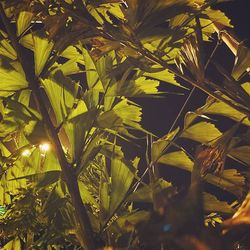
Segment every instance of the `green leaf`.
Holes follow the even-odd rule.
[[[209,7],[210,8],[206,8],[203,12],[204,14],[208,16],[209,19],[213,22],[219,23],[224,26],[231,27],[231,28],[234,27],[230,24],[230,20],[222,11],[218,10],[215,10]]]
[[[98,112],[96,109],[88,110],[87,109],[86,105],[83,101],[79,101],[77,106],[72,112],[69,116],[67,121],[64,125],[63,127],[65,130],[68,137],[70,143],[69,145],[65,145],[66,148],[69,152],[72,158],[72,161],[78,161],[81,157],[83,149],[85,142],[85,136],[88,130],[92,127],[93,123],[96,119]]]
[[[111,164],[111,177],[110,198],[110,205],[109,210],[111,215],[112,214],[123,199],[130,187],[133,181],[134,177],[134,173],[130,171],[130,169],[126,166],[124,162],[119,159],[115,158],[113,158]],[[138,163],[137,159],[134,163],[134,167],[136,168]]]
[[[23,249],[21,247],[21,243],[19,239],[17,238],[14,239],[10,241],[1,248],[1,250],[19,250]]]
[[[13,179],[8,180],[11,181],[23,179],[29,179],[29,181],[34,182],[36,187],[39,188],[47,186],[52,184],[58,181],[61,175],[61,171],[57,170],[53,170],[55,171],[49,171],[42,173],[31,174],[31,175],[20,176]]]
[[[161,71],[152,73],[146,72],[143,73],[143,75],[151,78],[159,80],[163,82],[167,83],[180,87],[185,88],[175,80],[175,75],[169,71],[167,70],[163,70]]]
[[[99,78],[99,76],[96,70],[96,66],[95,66],[94,62],[86,49],[84,49],[82,50],[83,54],[85,63],[86,75],[87,82],[89,89],[96,89],[102,92],[103,92],[103,87]]]
[[[163,191],[169,189],[167,188],[172,187],[172,185],[171,183],[164,180],[164,179],[161,178],[156,181],[151,183],[150,185],[146,185],[140,188],[131,194],[127,199],[127,201],[134,202],[152,202],[153,200],[153,196]]]
[[[79,188],[81,197],[84,203],[86,204],[90,204],[91,206],[98,207],[98,204],[94,197],[92,196],[88,189],[87,184],[86,186],[83,182],[79,181],[78,182]]]
[[[153,142],[151,152],[151,157],[153,162],[156,162],[159,158],[164,153],[165,149],[169,146],[171,142],[175,137],[179,131],[179,126],[178,128],[166,135],[156,141]]]
[[[176,151],[164,155],[160,157],[158,162],[164,164],[177,167],[191,172],[193,167],[193,163],[187,155],[187,154],[182,151]]]
[[[56,120],[58,125],[62,123],[66,118],[69,113],[72,109],[75,100],[76,92],[77,94],[78,85],[75,83],[69,78],[64,76],[62,72],[58,71],[54,74],[53,79],[46,79],[42,81],[45,91],[49,99],[56,117]]]
[[[75,59],[71,59],[66,62],[62,64],[55,63],[50,69],[51,74],[55,74],[55,72],[60,71],[66,76],[74,74],[78,74],[82,72],[81,71],[77,63],[78,61],[78,59],[76,57]]]
[[[121,216],[119,216],[115,223],[124,231],[129,232],[133,231],[136,225],[140,222],[148,220],[150,217],[150,213],[147,211],[134,211],[136,210],[132,211],[131,212]]]
[[[234,67],[232,72],[232,76],[237,80],[239,79],[242,74],[246,71],[250,71],[250,49],[243,45],[244,44],[239,44],[237,51],[237,55],[236,55]]]
[[[53,42],[48,40],[43,34],[38,34],[37,32],[37,34],[33,36],[34,44],[34,52],[35,70],[35,75],[38,76],[40,75],[46,63],[49,58],[53,48],[54,44]]]
[[[140,123],[141,119],[141,108],[137,105],[130,101],[124,98],[118,103],[114,106],[112,110],[107,111],[101,114],[97,119],[97,123],[99,127],[104,128],[112,129],[119,132],[120,133],[129,136],[129,134],[126,128],[127,125],[129,127],[127,128],[132,128],[142,130]]]
[[[77,50],[76,46],[69,46],[59,55],[62,57],[72,60],[76,60],[76,62],[82,65],[86,64],[85,63],[83,59],[83,55]]]
[[[216,128],[214,124],[206,122],[201,122],[196,124],[195,124],[190,127],[186,128],[181,134],[180,137],[186,138],[203,143],[207,143],[217,138],[223,134]]]
[[[31,12],[25,11],[21,11],[18,16],[17,21],[17,36],[19,36],[28,28],[31,23],[33,17],[33,13]]]
[[[226,169],[228,170],[224,170],[221,176],[211,175],[213,174],[208,174],[205,178],[206,181],[222,189],[231,193],[240,198],[243,195],[244,191],[245,181],[246,181],[244,176],[240,175],[240,173],[238,173],[236,169]]]
[[[241,147],[234,148],[230,150],[229,155],[230,156],[235,159],[246,164],[248,167],[250,164],[250,146],[239,146]]]
[[[212,212],[216,212],[226,214],[233,214],[234,212],[234,210],[227,202],[218,200],[217,197],[209,193],[205,193],[207,192],[203,193],[203,199],[204,207],[205,211],[210,213]]]
[[[202,107],[196,110],[196,113],[201,114],[212,114],[225,116],[233,120],[238,121],[242,121],[242,123],[248,126],[250,126],[250,121],[247,119],[242,120],[246,115],[236,110],[230,106],[224,103],[225,102],[218,101],[210,97],[208,97],[205,105]],[[244,90],[250,95],[250,83],[248,82],[245,83],[241,85]]]
[[[140,77],[136,79],[129,81],[124,81],[122,85],[118,83],[116,87],[114,88],[110,88],[106,96],[116,96],[135,97],[145,97],[148,95],[154,95],[159,93],[157,88],[159,87],[160,82],[155,80],[150,79],[146,79],[146,77]]]
[[[33,51],[34,49],[34,44],[33,35],[30,33],[26,35],[21,37],[20,42],[21,45],[28,49]]]
[[[0,78],[1,80],[0,91],[6,91],[10,92],[15,91],[26,88],[28,87],[28,83],[23,72],[21,70],[20,72],[18,71],[9,64],[8,62],[1,60],[0,63]]]
[[[10,42],[6,39],[1,39],[0,42],[0,55],[1,55],[8,58],[12,60],[16,60],[17,59],[17,55],[15,49],[11,46]]]

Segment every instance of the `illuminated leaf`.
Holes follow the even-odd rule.
[[[63,122],[71,110],[72,109],[78,87],[76,83],[75,83],[69,78],[65,77],[61,71],[57,71],[54,75],[53,79],[45,79],[42,83],[44,87],[46,94],[47,94],[53,108],[54,112],[56,116],[57,123],[58,125]]]
[[[206,212],[216,212],[226,214],[231,214],[235,211],[234,210],[227,202],[218,200],[217,197],[209,193],[203,193],[203,196],[204,208]]]
[[[178,128],[166,135],[156,141],[153,142],[151,152],[152,161],[154,162],[158,160],[160,155],[161,157],[165,150],[177,134],[179,132],[179,128]]]
[[[250,164],[250,146],[239,146],[241,147],[234,148],[230,150],[229,155],[234,158],[244,163],[249,166]]]
[[[221,132],[216,128],[214,124],[206,122],[201,122],[196,124],[195,124],[190,127],[185,129],[180,136],[184,138],[187,138],[196,141],[204,143],[207,143],[221,136]]]
[[[20,36],[29,26],[31,22],[33,17],[33,13],[32,12],[22,11],[21,11],[18,16],[17,21],[17,36]]]
[[[225,169],[221,175],[222,176],[219,176],[208,174],[205,178],[206,181],[218,187],[231,193],[232,193],[238,197],[241,197],[244,191],[245,179],[245,177],[239,174],[236,169]]]
[[[164,155],[159,158],[158,162],[164,164],[177,167],[191,172],[193,167],[193,163],[187,155],[187,154],[182,151],[176,151]]]
[[[0,55],[1,55],[8,58],[12,60],[16,60],[17,59],[17,55],[15,50],[11,45],[7,39],[1,39],[0,42]]]
[[[110,207],[109,209],[111,214],[113,212],[123,199],[131,185],[134,178],[134,173],[132,173],[126,165],[120,160],[116,158],[114,158],[111,163],[111,178],[110,203]],[[137,158],[134,163],[134,167],[137,168],[138,160]]]
[[[0,76],[1,80],[0,91],[7,91],[12,92],[10,91],[15,91],[26,88],[28,87],[28,83],[23,72],[19,72],[15,70],[12,66],[5,62],[1,61],[0,70]]]
[[[171,84],[179,87],[183,87],[182,85],[178,83],[175,79],[175,75],[169,71],[167,70],[160,70],[162,71],[152,73],[146,72],[143,73],[143,75],[151,78],[159,80],[163,82]]]
[[[241,44],[239,44],[235,61],[234,67],[232,72],[232,76],[237,80],[239,79],[242,74],[246,71],[250,71],[250,49],[245,46]]]
[[[14,239],[10,241],[1,248],[3,250],[15,250],[13,249],[17,250],[21,250],[22,249],[21,247],[21,243],[19,239],[17,238],[15,239]]]
[[[52,41],[50,41],[42,35],[38,34],[37,34],[33,36],[34,42],[34,53],[35,71],[35,75],[38,76],[40,75],[51,54],[54,44]]]

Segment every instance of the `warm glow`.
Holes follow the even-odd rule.
[[[22,152],[22,156],[27,157],[29,157],[31,153],[30,150],[26,149]]]
[[[44,144],[40,144],[39,147],[41,151],[46,152],[50,149],[50,145],[47,143],[42,143]]]

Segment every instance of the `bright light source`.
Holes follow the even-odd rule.
[[[29,157],[31,154],[30,150],[26,149],[22,152],[22,156],[27,157]]]
[[[42,152],[46,152],[50,149],[50,145],[47,143],[42,143],[44,144],[40,144],[39,147]]]

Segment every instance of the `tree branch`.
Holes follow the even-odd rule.
[[[96,250],[92,227],[88,216],[87,211],[82,201],[76,175],[72,167],[68,162],[65,155],[57,133],[56,129],[53,124],[46,107],[40,87],[40,83],[39,78],[35,76],[34,69],[33,71],[25,58],[21,47],[14,32],[13,32],[8,19],[1,4],[0,5],[0,15],[5,26],[7,32],[14,48],[15,48],[18,58],[23,68],[26,78],[29,83],[29,86],[33,92],[39,109],[42,115],[44,123],[48,132],[50,139],[58,158],[59,162],[61,166],[63,176],[67,185],[72,201],[72,203],[75,209],[76,216],[79,221],[79,226],[81,233],[82,240],[81,245],[85,247],[88,250]]]

